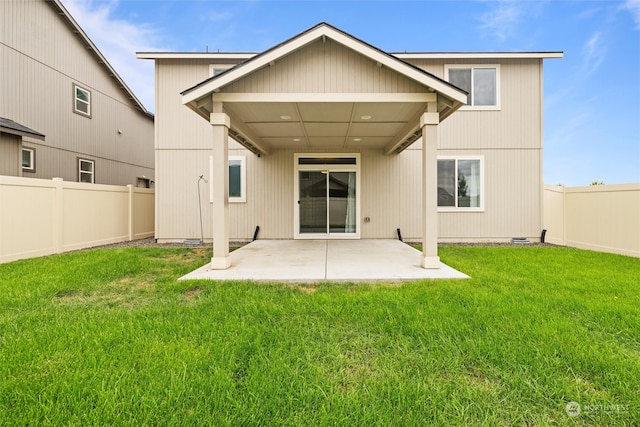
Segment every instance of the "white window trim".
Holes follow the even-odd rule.
[[[484,155],[441,155],[437,156],[437,160],[456,160],[455,170],[456,174],[456,181],[454,198],[456,205],[458,200],[457,187],[457,175],[458,169],[457,164],[457,160],[480,160],[480,207],[449,207],[451,206],[443,207],[438,206],[438,212],[485,212],[485,201],[486,197],[484,181],[485,171],[485,164]]]
[[[35,148],[25,147],[23,145],[22,149],[22,153],[26,152],[27,150],[30,154],[30,165],[32,166],[28,167],[22,166],[22,157],[21,160],[21,166],[23,171],[30,172],[35,172]]]
[[[73,86],[73,110],[74,112],[83,116],[91,118],[92,110],[92,96],[91,91],[81,86],[74,83]],[[87,107],[88,113],[77,109],[77,101],[86,102],[78,99],[76,95],[77,93],[77,88],[87,93],[89,101],[87,103]]]
[[[294,153],[294,169],[293,173],[294,185],[293,193],[294,207],[294,239],[305,240],[323,239],[336,240],[360,239],[361,235],[361,174],[360,170],[361,162],[361,157],[360,153]],[[315,171],[329,169],[333,171],[356,171],[356,233],[334,234],[301,234],[299,231],[299,183],[298,177],[300,171]],[[356,165],[299,165],[299,159],[308,157],[311,158],[356,158]]]
[[[449,69],[461,69],[494,68],[496,69],[496,106],[481,106],[465,105],[460,108],[459,111],[496,111],[501,110],[501,77],[500,64],[444,64],[445,79],[448,83],[449,79]],[[473,81],[472,79],[471,89],[473,92]],[[472,70],[471,77],[473,80],[473,72]]]
[[[91,184],[95,183],[95,161],[87,159],[78,158],[78,182],[83,183],[84,183],[81,179],[81,175],[84,174],[90,174],[91,178]],[[92,164],[92,171],[90,172],[81,170],[81,166],[83,162]]]
[[[241,197],[229,197],[228,192],[228,184],[227,187],[227,195],[229,203],[246,203],[246,156],[228,156],[228,160],[241,160]],[[213,183],[213,171],[214,169],[213,156],[209,156],[209,183]],[[209,202],[213,204],[214,194],[213,185],[209,184]]]
[[[229,196],[229,203],[246,203],[246,156],[229,156],[228,158],[230,162],[231,160],[240,161],[241,175],[240,177],[241,181],[241,197],[233,197]]]

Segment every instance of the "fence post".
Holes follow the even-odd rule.
[[[566,247],[567,241],[567,194],[566,187],[562,185],[562,245]]]
[[[55,208],[54,210],[55,214],[53,226],[53,240],[55,253],[62,253],[64,248],[64,197],[63,178],[56,177],[52,179],[55,186]]]
[[[133,240],[135,230],[134,229],[135,223],[134,192],[134,188],[131,184],[127,185],[128,189],[129,200],[128,205],[129,205],[128,216],[128,234],[129,242]]]

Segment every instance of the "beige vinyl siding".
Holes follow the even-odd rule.
[[[484,157],[484,210],[480,212],[439,212],[439,240],[502,241],[515,237],[539,238],[542,226],[541,210],[542,178],[541,150],[542,146],[541,61],[537,59],[501,59],[487,62],[500,65],[501,111],[458,111],[440,125],[439,155],[476,155]],[[157,100],[156,153],[159,178],[156,190],[157,238],[163,241],[201,238],[197,188],[199,175],[204,175],[208,180],[211,133],[210,124],[181,104],[180,92],[207,78],[211,61],[204,59],[158,59],[156,63]],[[421,91],[413,83],[328,40],[325,44],[318,42],[287,57],[230,86],[223,88],[224,92],[368,92]],[[400,154],[386,156],[379,150],[345,150],[350,153],[360,153],[361,207],[358,224],[362,238],[396,238],[396,229],[400,228],[405,240],[419,241],[422,235],[421,184],[422,174],[421,145],[419,141]],[[230,203],[230,240],[245,241],[251,238],[256,226],[260,226],[259,239],[291,239],[294,235],[294,213],[297,206],[294,192],[294,154],[320,151],[300,149],[274,149],[270,154],[259,158],[231,141],[229,155],[246,155],[247,203]],[[209,184],[201,183],[202,207],[205,240],[211,239],[213,222],[209,200]],[[444,64],[453,64],[453,60],[423,60],[418,65],[439,77],[444,77]],[[343,150],[332,148],[326,151],[337,153]]]
[[[462,110],[455,113],[440,125],[439,155],[484,155],[485,201],[484,212],[439,212],[439,240],[507,240],[513,237],[527,237],[534,240],[539,238],[542,228],[542,193],[543,171],[542,159],[543,137],[542,97],[543,85],[541,78],[542,60],[538,59],[473,60],[472,64],[498,64],[500,68],[501,109],[497,111]],[[469,64],[469,60],[447,60],[416,60],[410,62],[444,79],[444,65]],[[419,141],[407,150],[418,156],[422,145]]]
[[[200,238],[200,218],[198,210],[197,179],[202,174],[208,177],[208,161],[211,143],[211,127],[207,122],[182,105],[180,92],[208,78],[210,60],[179,60],[167,59],[156,61],[156,146],[157,166],[162,175],[156,187],[156,211],[157,237],[161,240],[179,240],[187,238]],[[385,68],[378,67],[374,62],[327,39],[325,44],[318,42],[305,49],[291,55],[235,84],[224,88],[224,92],[273,92],[422,92],[425,88]],[[230,236],[232,240],[250,240],[256,226],[260,225],[260,238],[293,238],[294,206],[294,166],[293,153],[306,150],[276,150],[270,155],[259,158],[231,141],[229,155],[246,155],[247,191],[247,203],[230,204],[231,222]],[[363,230],[363,237],[394,237],[400,213],[379,212],[387,205],[384,196],[395,197],[399,190],[386,182],[384,192],[372,186],[363,186],[362,191],[371,195],[363,198],[362,216],[368,215],[372,220]],[[377,178],[376,165],[364,166],[375,159],[387,168],[393,168],[399,178],[404,167],[403,163],[413,163],[412,159],[384,156],[380,151],[363,151],[363,181]],[[210,206],[206,202],[203,206],[204,238],[211,238]],[[320,68],[319,55],[331,57]],[[419,225],[419,219],[418,215],[412,221],[415,228]],[[208,201],[208,186],[201,184]],[[405,200],[413,199],[416,195],[406,195]],[[332,147],[331,152],[341,151]]]
[[[251,239],[256,226],[260,226],[260,239],[292,239],[294,234],[294,211],[297,207],[294,191],[294,153],[318,153],[314,151],[285,149],[278,150],[267,156],[258,157],[243,149],[230,150],[229,155],[246,155],[247,203],[230,203],[230,240],[245,241]],[[413,179],[406,173],[408,166],[421,173],[420,158],[412,155],[386,156],[377,150],[361,150],[361,175],[362,185],[360,226],[363,238],[394,238],[398,227],[408,230],[416,239],[420,234],[420,222],[419,199],[408,191],[399,191],[400,183],[410,184]],[[162,181],[156,189],[165,196],[158,198],[158,208],[162,222],[158,239],[177,240],[188,238],[200,238],[197,185],[199,175],[203,174],[208,177],[210,150],[161,150],[159,154],[158,170],[162,170]],[[210,239],[212,223],[208,184],[200,183],[203,200],[204,239]],[[366,224],[362,221],[365,215],[372,220]],[[352,149],[344,153],[354,153]]]
[[[192,86],[209,77],[209,63],[201,60],[189,60],[182,62],[175,60],[161,60],[156,66],[156,150],[173,149],[209,149],[211,145],[211,125],[182,104],[181,92],[187,88]]]
[[[156,237],[160,240],[172,240],[195,239],[201,237],[197,185],[200,174],[209,180],[209,157],[211,153],[212,136],[211,125],[182,104],[180,92],[209,77],[209,64],[214,61],[200,60],[159,60],[156,64],[156,117],[155,134],[156,166],[159,176],[156,186]],[[205,236],[211,237],[211,217],[208,186],[201,182],[201,190]],[[253,154],[247,152],[247,163],[250,164]],[[229,146],[239,148],[236,143]]]
[[[22,157],[21,150],[22,145],[21,141],[21,137],[14,135],[0,132],[0,175],[15,176],[22,176],[21,169],[21,161]]]
[[[61,74],[72,77],[90,88],[107,94],[118,102],[128,104],[129,100],[120,89],[114,90],[114,84],[112,79],[96,61],[95,57],[89,53],[76,36],[46,1],[38,0],[4,0],[0,3],[3,19],[3,28],[0,32],[2,36],[2,43],[21,53],[32,60],[52,69]],[[23,77],[28,79],[38,76],[27,72]],[[71,99],[68,106],[71,108]]]
[[[509,153],[504,150],[483,150],[470,153],[466,151],[441,151],[440,155],[473,154],[484,155],[485,191],[485,208],[483,212],[439,212],[439,236],[441,240],[507,240],[513,237],[525,237],[536,239],[540,236],[542,222],[540,212],[541,178],[539,174],[539,159],[535,150],[525,150]],[[415,150],[387,157],[376,150],[361,150],[361,212],[359,225],[362,238],[396,238],[396,228],[401,229],[404,238],[408,240],[420,240],[422,231],[421,226],[422,212],[420,206],[422,190],[421,180],[422,172],[420,151]],[[302,150],[279,150],[271,155],[258,158],[247,152],[247,204],[230,204],[232,238],[241,239],[251,237],[255,226],[259,224],[261,238],[293,238],[293,217],[296,206],[293,193],[294,167],[293,154],[306,152]],[[364,223],[364,217],[370,218],[370,222]]]
[[[510,148],[542,148],[542,86],[541,75],[542,59],[502,59],[498,60],[475,60],[472,64],[500,64],[500,87],[501,97],[499,111],[459,110],[441,124],[441,137],[439,148],[444,149]],[[441,78],[445,78],[444,71],[445,65],[469,64],[469,60],[415,60],[411,63]]]
[[[453,150],[439,151],[439,155],[484,155],[484,161],[484,199],[484,212],[439,212],[439,236],[441,240],[456,240],[502,241],[517,237],[526,237],[534,240],[539,238],[542,228],[541,204],[542,182],[540,159],[538,150]]]
[[[112,185],[136,185],[135,178],[144,176],[154,180],[154,167],[146,167],[124,162],[117,161],[106,158],[89,155],[85,153],[80,153],[62,150],[48,146],[46,142],[29,140],[28,144],[30,148],[36,148],[36,173],[28,173],[28,177],[41,176],[61,177],[66,181],[78,182],[78,158],[95,161],[95,183],[101,183],[108,179]],[[28,142],[26,136],[24,141]]]
[[[538,238],[541,232],[540,203],[540,184],[534,182],[538,167],[537,155],[534,150],[524,150],[509,154],[503,150],[483,150],[470,153],[466,150],[442,152],[447,155],[466,154],[480,154],[484,156],[485,186],[485,212],[439,212],[439,237],[441,241],[454,240],[501,241],[516,237]],[[359,226],[362,238],[396,238],[396,229],[400,228],[405,239],[416,241],[421,239],[421,158],[418,149],[387,157],[376,150],[361,150],[361,209]],[[268,156],[258,157],[245,150],[230,150],[230,155],[246,155],[247,203],[230,203],[230,239],[243,242],[251,238],[256,226],[260,226],[260,239],[293,239],[294,210],[297,206],[293,192],[294,178],[294,153],[309,152],[304,150],[279,150]],[[201,238],[197,195],[197,182],[200,174],[208,175],[208,150],[162,151],[158,169],[163,171],[163,182],[156,187],[165,194],[158,206],[162,213],[161,239],[178,240],[189,238]],[[200,183],[203,200],[204,239],[210,239],[212,223],[208,184]],[[188,175],[178,169],[175,165],[184,165]],[[364,223],[364,217],[370,218],[370,222]]]
[[[77,157],[96,159],[96,183],[119,184],[135,184],[139,171],[144,170],[147,177],[154,179],[153,138],[153,119],[140,112],[133,103],[71,30],[66,25],[61,18],[45,1],[35,0],[26,1],[8,0],[0,2],[4,25],[0,29],[0,60],[3,65],[3,77],[0,81],[0,115],[20,123],[26,123],[46,135],[45,141],[24,139],[38,151],[36,173],[29,175],[36,178],[71,177],[77,179],[75,161]],[[73,113],[74,83],[91,92],[91,118]],[[118,167],[100,167],[100,159],[118,163]],[[49,149],[59,150],[54,155]],[[75,167],[67,169],[72,162]]]
[[[295,52],[241,80],[223,88],[222,92],[254,92],[259,93],[278,92],[311,93],[417,93],[426,91],[425,87],[385,67],[378,67],[374,61],[327,38],[325,43],[319,40],[312,43],[304,49]]]

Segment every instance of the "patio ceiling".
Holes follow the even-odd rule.
[[[419,118],[426,108],[426,102],[258,102],[224,103],[225,112],[231,117],[232,129],[258,143],[268,149],[293,148],[324,149],[356,149],[365,148],[384,149],[393,145],[395,141],[415,131],[419,123]]]

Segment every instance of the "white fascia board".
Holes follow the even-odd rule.
[[[453,88],[449,85],[413,67],[398,61],[386,54],[363,44],[363,43],[343,34],[332,31],[333,34],[327,34],[327,36],[348,47],[376,61],[381,64],[422,84],[430,87],[448,97],[463,103],[467,102],[467,94],[459,91]]]
[[[377,62],[426,86],[430,87],[448,97],[462,103],[466,103],[467,95],[445,83],[409,65],[398,61],[394,58],[382,52],[372,48],[353,38],[338,32],[331,28],[323,25],[296,38],[281,46],[263,54],[260,57],[222,75],[218,78],[198,87],[183,95],[182,100],[183,104],[189,103],[238,79],[272,63],[298,49],[324,36],[352,49]]]
[[[182,100],[183,104],[187,104],[240,78],[264,67],[286,55],[314,41],[323,35],[325,27],[320,27],[295,39],[284,45],[267,52],[258,58],[243,65],[243,66],[230,70],[217,78],[199,87],[195,88],[182,96]]]
[[[436,93],[221,93],[213,93],[213,101],[229,103],[236,102],[289,102],[301,103],[310,102],[323,102],[368,103],[379,102],[392,103],[396,102],[401,103],[417,103],[436,102],[438,98]]]
[[[536,59],[559,58],[563,58],[564,53],[560,51],[556,51],[554,52],[451,52],[415,53],[406,52],[402,53],[392,53],[390,54],[400,59],[485,59]]]
[[[206,52],[136,52],[136,58],[141,59],[220,59],[244,60],[249,59],[257,55],[257,53],[228,53]]]
[[[565,54],[561,51],[554,51],[552,52],[442,52],[414,53],[408,52],[394,53],[389,54],[400,59],[507,59],[536,59],[563,58]],[[253,53],[249,52],[243,53],[215,52],[136,52],[136,58],[141,59],[227,59],[246,60],[258,55],[260,53]]]

